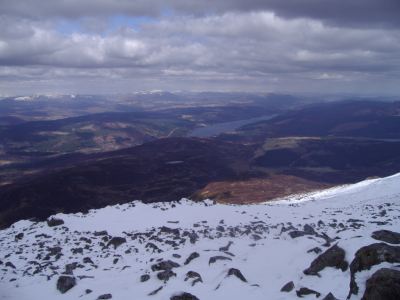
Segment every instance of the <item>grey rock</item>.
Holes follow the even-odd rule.
[[[175,273],[171,270],[167,270],[157,273],[157,278],[160,280],[164,281],[164,282],[168,281],[171,277],[176,277],[176,273]]]
[[[150,275],[146,274],[142,275],[141,274],[140,281],[141,282],[145,282],[149,280],[150,279]]]
[[[294,285],[293,281],[289,281],[291,282],[286,283],[281,289],[280,291],[283,292],[290,292],[294,289]]]
[[[65,293],[76,285],[76,281],[75,277],[62,275],[62,276],[59,277],[57,281],[57,288],[60,292],[64,294]]]
[[[214,256],[210,258],[209,261],[209,265],[216,262],[216,261],[221,260],[229,260],[231,261],[232,259],[228,257],[222,256]]]
[[[322,271],[325,267],[333,267],[339,269],[343,271],[347,270],[349,264],[345,260],[345,251],[336,244],[317,257],[311,264],[310,267],[303,271],[305,275],[318,275],[318,272]]]
[[[369,270],[373,266],[379,264],[383,262],[396,263],[400,262],[400,246],[394,246],[383,243],[376,243],[361,248],[357,251],[353,260],[350,265],[351,278],[350,279],[350,289],[348,297],[349,299],[353,294],[357,295],[359,290],[358,286],[355,280],[355,273],[365,270]]]
[[[105,294],[98,296],[97,300],[101,300],[112,299],[112,294],[108,294],[110,293],[106,294]]]
[[[64,224],[64,221],[62,219],[52,218],[48,220],[47,219],[47,224],[49,227],[53,227],[58,226]]]
[[[400,299],[400,271],[392,269],[384,268],[374,273],[366,282],[366,289],[364,294],[362,300],[396,300]]]
[[[328,293],[322,300],[340,300],[336,298],[332,293]]]
[[[375,239],[378,240],[393,244],[400,244],[400,233],[395,232],[388,230],[380,230],[373,232],[371,236]]]
[[[114,237],[108,242],[107,247],[110,247],[108,246],[113,245],[115,249],[124,243],[126,243],[126,239],[122,237]]]
[[[195,296],[189,293],[185,293],[187,292],[183,293],[182,293],[178,295],[173,295],[175,296],[170,297],[170,300],[198,300],[200,299]]]
[[[170,270],[174,268],[180,267],[181,266],[177,263],[170,260],[165,260],[167,261],[162,261],[158,263],[152,265],[151,268],[152,271],[159,271]]]
[[[303,287],[301,288],[300,289],[296,291],[296,295],[300,298],[302,298],[304,296],[313,294],[318,298],[322,295],[318,292],[314,290],[304,287]]]
[[[240,270],[234,268],[230,268],[228,271],[227,276],[235,276],[239,279],[244,282],[247,282],[247,280],[241,272]]]
[[[188,265],[191,261],[199,257],[200,255],[198,254],[200,253],[195,252],[191,253],[184,263],[184,265]]]

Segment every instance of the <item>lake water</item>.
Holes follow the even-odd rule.
[[[253,118],[235,121],[220,123],[215,124],[195,129],[189,134],[189,136],[194,137],[209,137],[216,136],[222,133],[227,132],[231,132],[245,125],[253,123],[260,121],[263,121],[271,119],[277,115],[266,115],[268,116],[264,116]]]

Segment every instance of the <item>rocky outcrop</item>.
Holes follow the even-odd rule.
[[[194,252],[192,253],[191,253],[184,263],[184,265],[188,265],[190,262],[196,258],[197,258],[201,255],[198,254],[200,253]]]
[[[364,294],[362,300],[395,300],[400,299],[400,271],[386,268],[383,268],[374,273],[366,282],[366,289]]]
[[[351,278],[350,283],[350,289],[348,299],[350,298],[352,294],[358,294],[359,289],[357,284],[355,280],[355,273],[365,270],[369,270],[373,266],[379,264],[383,262],[396,263],[400,262],[400,246],[393,246],[383,243],[376,243],[361,248],[357,251],[353,260],[350,265]]]
[[[348,266],[348,262],[345,259],[345,251],[336,244],[317,257],[311,264],[310,267],[303,271],[305,275],[318,275],[320,271],[327,267],[333,267],[339,269],[343,271],[347,270]]]

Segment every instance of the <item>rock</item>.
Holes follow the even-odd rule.
[[[47,219],[47,224],[49,227],[53,227],[58,226],[64,224],[64,221],[62,219],[52,218],[48,220]]]
[[[246,282],[247,282],[246,278],[243,275],[240,270],[234,268],[230,268],[228,271],[227,277],[228,276],[235,276],[241,280],[241,281]]]
[[[335,297],[334,296],[332,293],[328,293],[322,300],[340,300]]]
[[[179,229],[175,228],[175,229],[164,226],[163,225],[160,229],[160,231],[161,233],[172,234],[179,236],[180,234],[180,233]]]
[[[395,232],[387,230],[379,230],[372,233],[371,237],[377,240],[378,240],[393,244],[400,244],[400,233]]]
[[[50,256],[54,256],[60,253],[61,253],[62,249],[63,248],[56,246],[58,247],[48,247],[47,249],[49,253]]]
[[[172,270],[168,269],[170,270],[167,270],[157,273],[157,278],[160,280],[164,281],[164,282],[168,281],[171,277],[176,277],[176,272],[175,274]]]
[[[174,253],[172,256],[175,258],[181,258],[181,255]]]
[[[199,257],[200,255],[196,252],[192,252],[194,253],[191,253],[184,263],[184,265],[188,265],[192,260]]]
[[[15,265],[14,264],[10,262],[6,262],[5,266],[8,267],[15,269],[16,269]]]
[[[86,288],[85,293],[88,294],[92,293],[92,290],[91,289],[87,289]]]
[[[377,271],[367,280],[365,292],[363,296],[362,300],[395,300],[400,299],[400,271],[392,269],[384,268]]]
[[[101,300],[112,299],[112,294],[105,294],[98,296],[97,300]]]
[[[190,271],[186,273],[186,276],[184,280],[186,281],[190,279],[195,279],[192,281],[192,285],[193,287],[196,283],[200,282],[203,282],[202,279],[201,275],[199,273],[192,271]]]
[[[305,275],[320,275],[317,273],[327,267],[333,267],[339,269],[343,271],[347,270],[349,264],[345,260],[345,251],[336,244],[317,257],[311,264],[310,267],[303,271]]]
[[[283,292],[290,292],[294,289],[294,285],[293,281],[289,281],[291,282],[286,283],[281,289],[280,291]]]
[[[76,277],[63,275],[59,277],[57,281],[57,289],[63,294],[72,288],[76,285],[76,279],[74,278]]]
[[[107,236],[108,234],[108,232],[104,230],[102,231],[98,231],[97,233],[97,231],[93,233],[95,237],[96,236]]]
[[[175,295],[171,297],[170,296],[170,300],[198,300],[200,299],[195,296],[189,293],[183,292],[185,293],[178,294],[180,295]]]
[[[151,268],[152,271],[159,271],[170,270],[174,268],[180,267],[181,266],[177,263],[170,260],[165,260],[167,261],[162,261],[158,263],[152,265]]]
[[[220,251],[224,252],[229,251],[230,247],[233,243],[232,241],[229,241],[227,245],[219,248],[219,252]]]
[[[149,280],[150,279],[150,275],[146,274],[142,275],[141,274],[140,281],[141,282],[145,282]]]
[[[222,256],[214,256],[210,258],[209,261],[209,265],[216,262],[216,261],[221,260],[229,260],[231,261],[232,259],[228,257]]]
[[[304,287],[300,288],[300,289],[296,291],[296,295],[301,298],[306,295],[316,294],[314,295],[318,298],[319,298],[321,294],[318,292],[308,288]]]
[[[24,233],[20,233],[16,235],[15,236],[15,241],[21,240],[24,236]]]
[[[163,289],[163,286],[160,286],[160,287],[155,290],[154,290],[148,294],[148,296],[152,296],[156,294],[161,290]]]
[[[90,257],[87,257],[83,258],[83,263],[85,263],[94,264],[94,263],[91,259]]]
[[[355,280],[355,273],[365,270],[369,270],[373,266],[379,264],[383,262],[396,263],[400,262],[400,246],[394,246],[383,243],[376,243],[361,248],[356,252],[355,257],[351,263],[350,266],[351,277],[350,282],[350,289],[349,293],[348,298],[350,298],[352,294],[357,295],[358,293],[358,286]]]
[[[65,267],[65,271],[64,273],[68,275],[72,275],[73,274],[73,270],[75,270],[76,269],[78,264],[75,262],[73,263],[67,264]]]
[[[124,243],[126,243],[126,239],[122,237],[114,237],[108,242],[106,247],[110,247],[108,246],[113,245],[115,249]]]
[[[315,247],[307,251],[307,253],[315,252],[313,253],[318,254],[322,252],[321,248],[317,247]]]

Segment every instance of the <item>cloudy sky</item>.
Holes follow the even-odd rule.
[[[400,0],[34,0],[0,0],[0,95],[40,93],[120,93],[157,89],[165,90],[289,92],[379,94],[395,94],[400,92]]]

